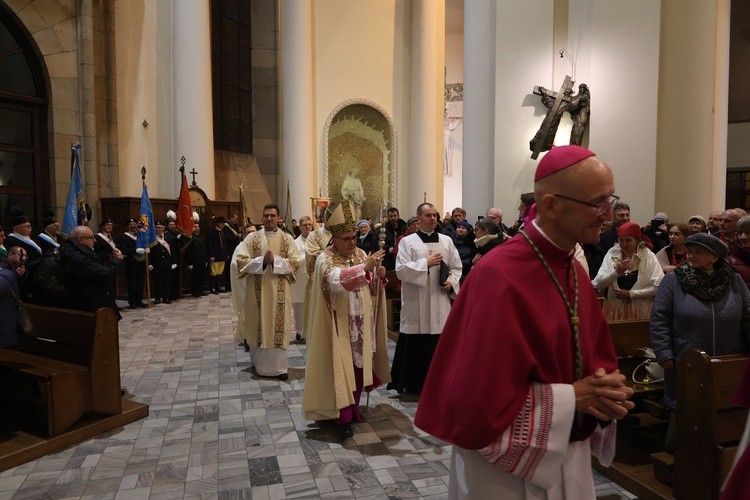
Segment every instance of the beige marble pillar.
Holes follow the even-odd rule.
[[[656,172],[656,210],[667,212],[672,220],[684,220],[692,214],[706,214],[713,210],[724,208],[726,183],[728,104],[730,0],[662,0],[662,27],[659,82],[658,129]]]
[[[281,185],[278,191],[282,195],[277,201],[282,211],[286,211],[287,197],[287,183],[290,183],[292,216],[298,219],[303,215],[309,215],[311,211],[310,197],[317,194],[317,155],[315,144],[313,84],[314,80],[313,59],[314,38],[313,33],[313,11],[312,0],[285,0],[281,5],[281,72],[282,134]]]
[[[181,0],[173,3],[173,100],[173,138],[175,159],[173,167],[177,168],[180,156],[186,156],[188,169],[195,168],[197,172],[196,181],[211,199],[215,197],[213,124],[211,73],[210,5],[208,0]]]
[[[488,208],[495,206],[494,199],[495,103],[495,82],[496,52],[495,47],[496,9],[494,0],[478,0],[465,3],[464,20],[464,98],[462,194],[463,206],[470,215],[483,215]],[[455,207],[445,207],[445,211],[450,210]]]
[[[410,213],[422,201],[425,193],[428,201],[439,206],[443,198],[443,150],[444,128],[444,78],[445,52],[445,2],[430,0],[412,0],[411,82],[410,93],[410,141],[408,167],[409,175],[408,200],[399,204],[409,209],[403,213]]]

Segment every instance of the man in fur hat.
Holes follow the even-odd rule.
[[[235,309],[239,317],[236,333],[237,340],[249,343],[251,361],[254,372],[260,376],[275,377],[282,381],[288,379],[288,363],[286,350],[289,346],[293,321],[291,287],[295,280],[295,274],[302,265],[303,257],[295,245],[293,237],[278,228],[279,210],[275,204],[268,204],[263,209],[263,228],[247,236],[237,248],[232,259],[232,266],[237,268],[233,275],[232,293]]]
[[[41,248],[43,254],[54,252],[57,252],[64,239],[63,235],[60,232],[61,226],[53,211],[46,207],[44,209],[44,218],[42,221],[42,225],[45,229],[37,235],[34,240]]]
[[[306,420],[334,420],[341,427],[344,438],[353,435],[352,422],[360,422],[359,401],[363,389],[369,391],[390,379],[387,352],[385,301],[385,269],[382,265],[384,249],[368,255],[357,247],[357,235],[353,208],[349,200],[343,200],[326,222],[332,234],[332,244],[324,249],[316,261],[311,298],[311,331],[316,332],[309,337],[306,381],[302,407]]]
[[[7,235],[5,246],[10,254],[11,248],[18,246],[24,249],[27,256],[27,266],[32,266],[41,259],[43,252],[41,247],[31,238],[32,228],[30,220],[24,212],[18,206],[12,206],[10,209],[12,229],[11,233]]]

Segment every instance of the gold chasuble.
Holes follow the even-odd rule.
[[[295,280],[295,274],[302,264],[304,257],[298,249],[290,235],[281,231],[269,232],[262,229],[247,236],[234,253],[233,262],[238,272],[232,283],[234,303],[239,316],[236,334],[237,340],[247,340],[248,344],[262,349],[287,348],[290,341],[292,322],[292,284]],[[269,249],[274,255],[274,263],[263,268],[263,257]]]
[[[338,419],[340,410],[356,403],[353,394],[356,389],[354,366],[361,367],[363,372],[363,387],[368,390],[378,383],[390,382],[390,374],[387,352],[385,291],[383,285],[376,286],[377,277],[368,277],[362,269],[367,255],[359,249],[350,257],[341,256],[330,246],[317,257],[310,299],[311,322],[307,339],[308,353],[305,388],[302,406],[305,419],[312,420]]]

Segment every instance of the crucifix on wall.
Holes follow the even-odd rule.
[[[587,84],[579,84],[578,94],[574,95],[572,90],[573,80],[567,75],[558,93],[539,86],[534,87],[533,93],[540,96],[542,103],[549,109],[539,129],[530,143],[531,157],[535,160],[541,152],[548,151],[552,147],[563,112],[568,112],[573,122],[569,144],[581,145],[590,112],[590,93]]]

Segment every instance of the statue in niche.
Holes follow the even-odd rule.
[[[573,80],[567,75],[559,92],[555,92],[539,86],[534,87],[533,93],[540,96],[542,103],[549,109],[539,129],[530,143],[531,157],[536,160],[540,152],[547,151],[552,147],[561,118],[566,111],[570,114],[573,124],[569,144],[581,145],[590,114],[590,93],[587,84],[579,84],[578,94],[574,95],[572,90]]]
[[[359,178],[360,169],[357,167],[349,170],[342,184],[341,190],[342,198],[347,199],[351,202],[355,210],[355,216],[358,221],[362,218],[362,206],[365,200],[363,184]]]

